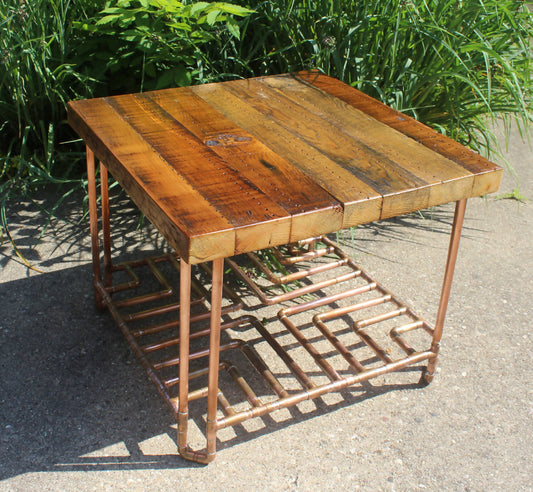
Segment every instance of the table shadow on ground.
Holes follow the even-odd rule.
[[[52,222],[46,240],[52,244],[52,253],[41,258],[36,240],[43,222],[43,216],[29,212],[30,204],[20,201],[11,210],[11,221],[17,244],[43,270],[61,265],[62,270],[0,284],[1,313],[0,326],[0,365],[3,375],[0,381],[0,480],[31,471],[66,470],[102,470],[196,466],[176,456],[175,421],[108,313],[95,312],[90,284],[91,268],[89,264],[68,268],[88,259],[90,248],[87,221],[82,220],[81,196],[72,196],[62,207],[61,216]],[[349,231],[330,236],[359,252],[375,251],[375,243],[400,240],[415,244],[427,240],[420,237],[422,230],[447,237],[453,220],[453,207],[448,206],[358,227],[353,234]],[[280,419],[267,415],[253,432],[243,425],[234,427],[234,436],[218,445],[219,451],[237,444],[349,405],[391,391],[418,387],[419,367],[404,371],[407,382],[366,386],[343,392],[336,402],[329,404],[319,398],[313,411],[304,414],[297,408],[287,410],[292,418]],[[126,196],[120,195],[112,199],[114,249],[135,257],[143,250],[161,249],[165,243],[150,224],[139,232],[139,214]],[[4,242],[0,265],[5,268],[16,256]],[[463,234],[475,236],[475,223],[471,219]],[[194,423],[203,429],[203,420]]]
[[[107,312],[99,313],[94,308],[89,281],[90,265],[79,267],[0,284],[0,297],[3,307],[0,322],[0,367],[2,371],[0,398],[0,480],[29,472],[87,470],[161,469],[200,466],[181,459],[177,454],[175,420]],[[363,386],[351,391],[344,391],[334,403],[329,404],[317,399],[315,410],[305,414],[294,408],[290,410],[292,418],[280,421],[270,416],[263,417],[260,429],[249,431],[244,425],[234,426],[234,437],[218,445],[219,451],[272,432],[283,432],[283,428],[390,391],[418,387],[419,369],[413,368],[404,374],[408,382]],[[203,417],[193,423],[204,429]]]
[[[0,269],[13,267],[13,262],[22,266],[29,264],[38,272],[45,272],[55,269],[59,266],[63,268],[77,265],[91,256],[91,245],[89,231],[89,223],[86,206],[86,197],[81,190],[76,191],[58,205],[59,196],[57,191],[44,189],[38,192],[32,200],[24,198],[19,200],[12,199],[7,203],[6,220],[7,229],[0,241]],[[155,249],[164,249],[164,241],[157,231],[142,215],[124,192],[114,190],[111,202],[112,224],[112,242],[114,251],[133,252],[148,248]]]

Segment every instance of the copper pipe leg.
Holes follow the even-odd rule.
[[[221,308],[222,300],[224,263],[224,259],[213,260],[212,290],[211,295],[210,343],[209,362],[208,385],[207,408],[207,460],[211,461],[215,458],[216,450],[216,425],[217,403],[218,387],[219,365],[220,343]]]
[[[463,199],[456,202],[455,214],[451,234],[445,271],[440,300],[437,315],[431,347],[431,351],[435,354],[428,361],[427,369],[422,376],[421,382],[428,385],[433,379],[436,367],[445,317],[449,299],[455,265],[457,257],[461,233],[463,224],[467,200]]]
[[[179,372],[179,390],[178,413],[178,449],[180,454],[186,458],[192,453],[187,444],[188,414],[188,396],[189,374],[189,354],[190,320],[191,273],[191,265],[181,259],[180,272],[180,336],[179,353],[180,357]]]
[[[87,145],[86,152],[88,187],[89,211],[92,259],[93,273],[93,283],[96,308],[100,310],[104,309],[102,297],[97,285],[100,281],[101,271],[100,264],[99,241],[97,206],[95,167],[95,156],[91,149]]]
[[[103,239],[102,243],[103,247],[104,273],[104,283],[106,287],[110,287],[112,284],[112,267],[111,250],[110,227],[109,195],[108,180],[108,173],[107,169],[103,163],[100,163],[100,177],[101,181],[100,185],[101,195],[101,203],[102,225]]]
[[[215,458],[216,452],[218,385],[220,347],[221,313],[223,286],[224,259],[213,260],[212,279],[211,308],[209,342],[209,354],[207,402],[206,452],[193,451],[187,444],[189,384],[189,361],[191,266],[181,259],[180,280],[180,347],[179,380],[178,425],[178,451],[183,458],[201,463],[209,463]]]

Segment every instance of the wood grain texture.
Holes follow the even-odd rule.
[[[482,156],[446,136],[439,133],[411,117],[393,109],[365,94],[331,77],[321,74],[316,71],[294,73],[297,80],[310,84],[347,103],[383,123],[399,131],[437,153],[453,161],[475,175],[470,196],[478,196],[497,191],[502,178],[503,169]]]
[[[69,122],[181,257],[191,264],[290,242],[430,206],[495,191],[501,179],[501,168],[427,127],[336,80],[313,71],[295,74],[265,77],[73,102],[69,104]]]
[[[235,236],[232,224],[213,209],[209,203],[201,196],[148,146],[142,137],[135,132],[113,109],[103,98],[69,103],[69,123],[77,132],[129,194],[132,199],[177,251],[185,252],[191,249],[194,242],[200,251],[210,251],[210,244],[216,244],[226,253],[231,255],[235,246]],[[180,201],[194,205],[180,211]],[[197,238],[202,238],[207,244],[203,244]],[[188,232],[194,223],[194,231]]]
[[[292,218],[291,232],[299,236],[300,229],[309,227],[311,220],[319,224],[329,224],[333,227],[342,227],[342,205],[311,179],[288,162],[212,107],[188,88],[181,88],[144,94],[149,98],[199,139],[215,153],[223,159],[232,170],[251,182],[258,189],[283,208]]]
[[[233,225],[235,232],[235,251],[247,250],[252,236],[267,247],[273,243],[278,244],[289,241],[292,216],[268,196],[237,172],[198,139],[151,100],[140,95],[110,97],[106,99],[137,133],[142,135],[144,139],[164,161],[170,164],[182,178],[218,212]]]
[[[349,170],[384,196],[380,218],[385,218],[449,201],[453,193],[459,191],[459,197],[469,193],[473,183],[473,174],[450,160],[432,151],[423,145],[326,93],[309,87],[289,77],[268,78],[237,82],[230,87],[242,100],[246,100],[278,122],[286,129],[297,133],[298,137],[315,147],[338,163],[349,162]],[[260,97],[250,98],[245,90],[237,90],[245,86]],[[334,188],[336,184],[334,179],[329,188]],[[298,121],[305,121],[305,125],[299,125]],[[344,226],[353,225],[346,221]]]
[[[354,160],[336,161],[308,142],[298,137],[295,130],[288,130],[272,117],[270,111],[262,112],[231,92],[235,84],[229,83],[209,84],[193,87],[193,91],[239,126],[245,128],[268,147],[291,163],[295,168],[307,175],[344,205],[344,218],[342,226],[346,227],[346,216],[358,223],[369,222],[380,218],[383,195],[356,175],[358,168],[354,167]],[[320,139],[317,128],[308,128],[308,134]],[[305,120],[299,123],[299,129],[305,127]]]

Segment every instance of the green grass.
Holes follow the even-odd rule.
[[[65,122],[65,106],[69,99],[90,94],[90,79],[79,72],[72,60],[72,50],[73,35],[70,19],[84,14],[83,2],[72,2],[68,0],[35,0],[26,2],[17,0],[0,0],[0,60],[2,67],[0,74],[0,110],[3,120],[0,126],[0,145],[3,164],[1,174],[9,176],[22,160],[32,158],[43,172],[53,175],[57,142],[67,133]]]
[[[80,172],[74,173],[69,172],[82,158],[79,146],[62,143],[73,138],[66,122],[65,104],[72,98],[90,95],[92,82],[88,76],[79,72],[72,58],[75,36],[69,20],[74,17],[83,17],[91,6],[91,2],[72,2],[68,0],[0,0],[0,239],[0,243],[7,239],[11,241],[17,254],[23,259],[12,240],[8,226],[6,211],[10,200],[26,199],[31,202],[36,189],[52,184],[61,187],[57,203],[44,218],[41,234],[46,230],[50,216],[73,191],[74,187],[81,185]]]
[[[368,0],[363,2],[349,1],[274,0],[267,2],[248,1],[243,3],[258,11],[243,26],[244,37],[233,58],[238,61],[234,67],[223,67],[226,72],[244,70],[246,75],[286,72],[314,67],[340,79],[485,154],[494,149],[494,138],[486,128],[487,118],[514,116],[522,130],[528,127],[531,117],[531,51],[530,40],[533,34],[533,19],[521,0]]]

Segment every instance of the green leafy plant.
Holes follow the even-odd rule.
[[[0,242],[9,237],[6,209],[13,197],[31,199],[35,189],[50,184],[61,187],[57,207],[73,188],[81,186],[83,148],[66,123],[66,101],[76,98],[166,87],[315,68],[340,79],[487,155],[497,147],[487,120],[502,117],[507,125],[514,119],[526,136],[531,120],[531,46],[533,19],[523,0],[233,0],[229,3],[182,0],[0,0]],[[511,198],[520,199],[518,190]]]
[[[156,89],[172,86],[181,86],[208,81],[213,78],[210,68],[210,60],[204,47],[209,43],[217,44],[222,32],[238,40],[240,35],[239,25],[235,18],[249,15],[252,11],[244,7],[222,2],[198,2],[186,3],[170,0],[116,0],[87,22],[75,22],[74,26],[92,35],[78,54],[82,65],[89,63],[89,73],[97,73],[98,78],[108,79],[111,85],[108,90],[114,91]],[[98,53],[98,59],[91,58],[88,53]],[[116,76],[127,72],[127,79]]]
[[[226,36],[237,39],[240,30],[234,16],[245,16],[249,9],[220,2],[196,2],[185,5],[173,0],[146,1],[62,0],[0,0],[0,244],[8,239],[22,261],[26,261],[19,252],[9,231],[7,211],[10,201],[24,199],[40,211],[40,206],[33,198],[36,189],[51,185],[59,187],[57,202],[44,215],[42,235],[57,209],[72,192],[86,185],[82,177],[83,146],[66,123],[66,103],[72,99],[113,92],[186,84],[194,80],[205,80],[204,71],[209,69],[202,47],[207,42],[218,42],[218,30],[223,30]]]
[[[494,198],[497,200],[508,199],[515,200],[520,203],[526,203],[530,200],[527,198],[522,194],[520,192],[517,188],[513,188],[513,191],[498,195]]]

